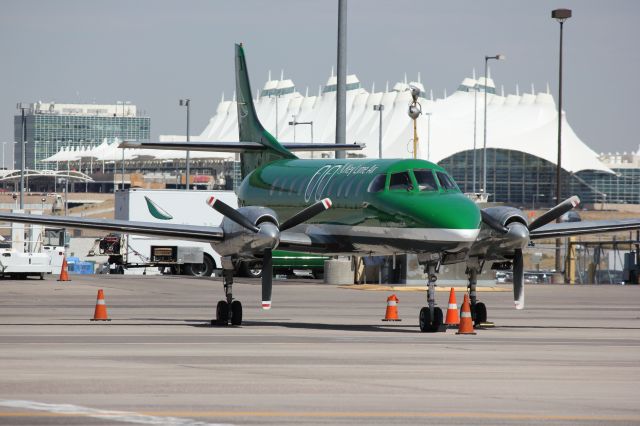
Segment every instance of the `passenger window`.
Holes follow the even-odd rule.
[[[408,172],[400,172],[398,173],[392,173],[390,178],[390,182],[389,189],[392,190],[401,190],[410,191],[414,188]]]
[[[368,192],[373,193],[379,192],[383,190],[385,185],[386,179],[386,174],[382,174],[377,176],[372,180],[367,189]]]
[[[440,172],[436,172],[439,181],[442,188],[446,190],[457,189],[458,189],[457,185],[455,183],[452,178],[450,178],[447,174]]]
[[[437,191],[437,186],[434,175],[431,170],[425,169],[417,169],[413,171],[420,191]]]

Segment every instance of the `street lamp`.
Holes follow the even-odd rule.
[[[563,63],[563,25],[566,20],[572,16],[572,11],[569,9],[557,9],[552,11],[551,17],[560,23],[559,57],[559,75],[558,98],[558,138],[556,178],[556,194],[557,202],[559,203],[561,199],[561,132],[562,96],[562,85]],[[559,271],[561,267],[560,250],[560,240],[559,237],[556,241],[556,271]]]
[[[373,110],[379,112],[379,159],[383,158],[382,157],[382,120],[384,108],[384,104],[375,104],[377,105],[373,105]]]
[[[186,133],[187,143],[191,142],[190,141],[190,98],[184,99],[179,99],[179,106],[186,106]],[[190,190],[190,152],[188,149],[186,152],[186,190]]]
[[[422,109],[421,104],[417,101],[420,93],[420,89],[414,86],[410,88],[412,98],[412,102],[409,107],[408,112],[409,117],[413,120],[413,158],[416,159],[417,157],[418,142],[419,142],[417,131],[417,119],[422,113]]]
[[[487,191],[486,184],[487,170],[487,157],[486,153],[487,135],[487,83],[488,65],[488,61],[492,59],[499,60],[505,60],[506,56],[502,54],[498,54],[494,56],[485,56],[484,91],[484,128],[483,157],[483,182],[481,190],[486,193]]]
[[[290,126],[294,126],[294,143],[295,141],[295,126],[300,125],[310,125],[310,133],[311,143],[315,142],[314,141],[313,128],[313,121],[309,121],[303,122],[297,121],[296,117],[297,116],[293,115],[293,121],[289,121],[288,123]],[[311,151],[311,155],[313,159],[313,151]]]
[[[26,123],[25,110],[29,110],[29,105],[21,102],[16,105],[17,109],[21,110],[21,159],[20,182],[20,209],[24,209],[24,189],[25,183],[24,178],[25,166],[25,154],[26,132]]]

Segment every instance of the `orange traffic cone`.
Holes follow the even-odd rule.
[[[57,281],[71,281],[69,277],[68,270],[68,265],[66,259],[66,257],[63,257],[63,261],[59,278]]]
[[[467,293],[465,293],[463,302],[461,310],[460,321],[458,331],[456,334],[476,334],[474,330],[473,325],[470,306],[469,297]]]
[[[459,324],[460,320],[457,305],[454,288],[451,288],[447,311],[446,316],[445,324],[449,326],[455,326]]]
[[[385,317],[382,321],[402,321],[398,316],[397,304],[399,300],[394,293],[388,297]]]
[[[99,289],[98,292],[96,304],[95,309],[94,316],[90,321],[110,321],[110,318],[108,318],[107,310],[104,298],[104,293],[102,289]]]

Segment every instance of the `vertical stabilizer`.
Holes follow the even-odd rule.
[[[258,152],[246,152],[241,154],[241,169],[243,178],[257,168],[265,164],[282,159],[293,159],[297,157],[285,148],[268,132],[263,127],[258,118],[253,102],[244,52],[243,48],[241,44],[235,44],[235,51],[236,83],[238,117],[239,139],[240,142],[254,142],[259,143],[266,147],[266,150]]]

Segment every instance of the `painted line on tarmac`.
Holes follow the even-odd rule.
[[[212,424],[185,418],[158,416],[151,415],[132,412],[105,410],[96,409],[69,404],[51,404],[32,401],[18,400],[0,400],[0,406],[6,407],[48,412],[47,416],[67,416],[88,417],[118,422],[151,425],[182,426],[227,426],[222,424]],[[0,412],[0,418],[5,417],[40,417],[43,415],[29,412],[14,412],[12,413]]]
[[[385,411],[345,412],[319,411],[315,412],[293,411],[160,411],[137,413],[116,411],[100,410],[65,404],[58,405],[41,403],[29,401],[0,401],[0,406],[48,411],[54,416],[65,417],[81,416],[92,417],[109,420],[143,424],[177,426],[223,426],[223,424],[204,423],[183,417],[272,418],[424,418],[438,419],[439,418],[526,421],[577,421],[604,422],[608,423],[617,422],[640,422],[640,416],[559,415],[547,414],[521,413],[444,412],[399,412]],[[41,417],[46,415],[26,412],[0,412],[0,418],[17,417]]]

